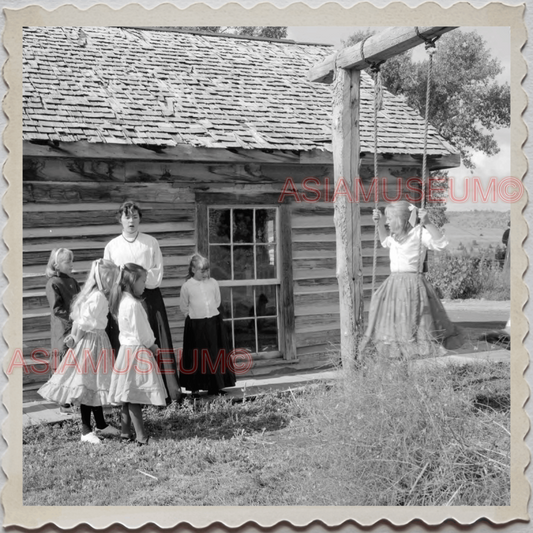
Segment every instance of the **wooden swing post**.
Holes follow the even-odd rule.
[[[394,27],[366,39],[363,52],[360,42],[335,54],[311,68],[307,79],[314,82],[330,83],[334,80],[333,103],[333,155],[335,188],[336,193],[334,205],[335,211],[337,274],[339,289],[341,345],[341,357],[344,369],[352,367],[357,359],[359,338],[362,333],[364,296],[363,291],[363,263],[361,249],[360,205],[353,197],[355,180],[359,176],[360,164],[360,71],[405,51],[454,29],[454,27]],[[344,193],[345,186],[350,192],[350,197]]]

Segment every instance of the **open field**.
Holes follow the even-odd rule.
[[[505,212],[489,211],[447,211],[446,214],[450,222],[444,226],[444,231],[450,242],[449,248],[452,250],[457,248],[461,242],[466,248],[472,245],[475,240],[479,246],[486,247],[490,245],[494,246],[502,244],[501,240],[509,219],[509,213]]]

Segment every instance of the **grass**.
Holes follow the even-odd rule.
[[[376,361],[333,382],[319,382],[296,391],[266,394],[236,404],[222,397],[205,404],[173,405],[166,409],[146,408],[144,412],[147,427],[154,441],[148,446],[141,448],[109,438],[101,448],[80,443],[77,422],[67,421],[61,425],[25,427],[23,434],[24,505],[276,505],[510,505],[509,365],[485,364],[416,371],[403,365]],[[107,419],[118,426],[117,411]]]

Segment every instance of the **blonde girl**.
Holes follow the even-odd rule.
[[[88,276],[83,288],[72,303],[71,316],[73,323],[72,331],[65,339],[65,343],[70,349],[52,377],[38,392],[44,398],[61,403],[72,403],[80,405],[82,428],[81,441],[93,444],[101,444],[100,436],[120,434],[118,430],[105,422],[102,405],[107,405],[113,362],[113,357],[110,343],[105,331],[109,309],[107,298],[118,274],[118,268],[110,261],[100,259],[93,262]],[[92,432],[91,413],[95,416],[96,431]]]
[[[235,386],[235,375],[230,355],[230,350],[226,332],[219,310],[221,299],[220,291],[217,281],[210,277],[208,259],[199,254],[194,254],[191,258],[186,282],[182,286],[180,296],[180,306],[186,317],[184,331],[183,352],[180,364],[180,384],[195,395],[200,390],[207,390],[208,394],[224,394],[223,388]]]
[[[70,317],[70,310],[73,299],[80,291],[80,286],[76,280],[71,277],[73,266],[73,252],[65,248],[57,248],[52,250],[46,269],[47,282],[46,287],[46,296],[50,306],[51,316],[51,340],[52,356],[56,359],[62,360],[68,348],[65,344],[64,339],[70,332],[72,328],[72,321]]]
[[[145,287],[147,276],[147,270],[135,263],[126,263],[121,269],[120,276],[112,291],[110,302],[111,311],[118,321],[120,348],[111,380],[110,399],[113,403],[122,403],[122,411],[121,438],[126,441],[133,440],[132,423],[135,431],[137,445],[144,445],[148,443],[149,437],[146,433],[142,417],[142,404],[165,406],[166,390],[156,359],[159,348],[155,343],[155,338],[141,300]]]
[[[415,206],[405,201],[391,203],[385,208],[385,218],[379,209],[373,210],[373,221],[377,223],[381,246],[389,248],[391,274],[372,297],[369,314],[369,322],[360,348],[363,358],[366,345],[371,340],[380,354],[395,358],[407,358],[445,352],[449,349],[456,348],[463,342],[459,331],[449,319],[443,306],[434,289],[423,274],[419,274],[419,262],[425,255],[427,250],[442,251],[449,242],[434,224],[430,223],[427,211],[422,209],[418,211]],[[417,225],[417,213],[420,219]],[[389,226],[388,232],[384,224]]]

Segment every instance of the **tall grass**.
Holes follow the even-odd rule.
[[[510,452],[508,396],[508,376],[503,368],[479,366],[459,369],[453,367],[416,370],[398,362],[376,361],[361,371],[349,371],[333,389],[324,386],[295,399],[301,412],[301,431],[309,435],[309,442],[326,442],[305,459],[320,463],[320,478],[319,505],[509,505],[510,484],[509,471]],[[498,398],[491,407],[479,400],[483,387],[488,388],[482,398]],[[306,493],[305,485],[298,489]]]

